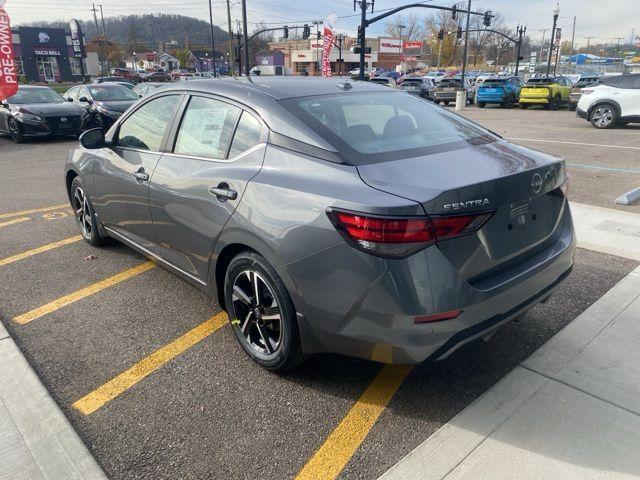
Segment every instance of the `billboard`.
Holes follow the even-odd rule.
[[[380,38],[379,41],[379,50],[378,48],[379,53],[399,53],[401,44],[399,38]]]

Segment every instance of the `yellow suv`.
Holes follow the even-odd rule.
[[[521,90],[519,100],[520,108],[525,109],[530,105],[535,104],[541,104],[546,109],[557,110],[560,105],[569,103],[572,82],[568,78],[561,76],[548,76],[544,75],[535,77],[530,79]]]

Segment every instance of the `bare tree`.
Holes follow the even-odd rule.
[[[453,19],[450,13],[446,11],[439,11],[425,18],[425,26],[428,33],[431,33],[433,39],[437,39],[438,33],[441,29],[445,34],[440,46],[442,50],[441,55],[441,65],[445,66],[455,64],[459,42],[456,35],[457,30],[460,26],[459,19]]]
[[[470,32],[469,39],[469,48],[473,56],[473,66],[477,65],[479,58],[489,45],[494,34],[492,32],[482,31],[488,29],[498,30],[505,27],[503,17],[497,12],[492,20],[492,24],[489,28],[483,24],[483,17],[479,15],[474,15],[470,20],[470,30],[481,30],[479,31]]]
[[[396,15],[393,19],[386,23],[385,33],[392,37],[399,37],[401,32],[404,39],[413,40],[422,40],[425,36],[425,32],[423,19],[414,13],[411,13],[406,16],[402,15]],[[400,25],[405,26],[400,33]]]

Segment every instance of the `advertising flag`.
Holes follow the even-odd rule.
[[[18,89],[18,79],[14,56],[12,37],[9,16],[4,9],[5,0],[0,0],[0,100],[3,100],[15,94]]]
[[[337,15],[335,12],[331,12],[324,21],[323,26],[323,35],[322,58],[322,77],[331,77],[332,74],[330,60],[330,55],[334,41],[334,30],[337,19]]]

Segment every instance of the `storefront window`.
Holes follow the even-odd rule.
[[[58,66],[56,57],[48,56],[50,57],[38,56],[37,59],[38,70],[41,78],[45,81],[55,81],[57,76],[59,76]]]
[[[17,75],[22,76],[24,75],[24,69],[23,62],[21,57],[16,57],[14,60],[15,65],[16,69]]]

